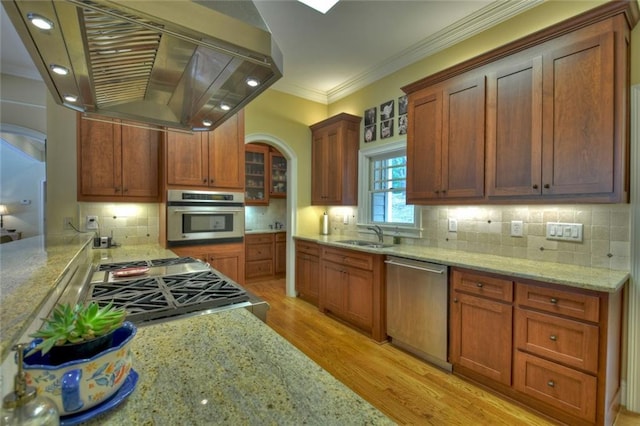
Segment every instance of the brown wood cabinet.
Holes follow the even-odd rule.
[[[265,145],[255,144],[249,144],[245,146],[245,205],[268,205],[270,192],[269,189],[269,147]]]
[[[638,20],[638,6],[633,2],[610,3],[408,85],[402,89],[408,94],[407,173],[407,201],[418,204],[488,202],[628,202],[629,158],[628,112],[629,32]],[[459,80],[480,82],[486,78],[486,95],[482,106],[474,106],[464,82],[457,90]],[[486,160],[479,160],[485,142],[480,136],[484,130],[480,125],[486,117]],[[485,180],[483,186],[471,192],[473,179]],[[485,93],[478,82],[478,97]]]
[[[196,258],[208,264],[212,267],[241,285],[245,282],[245,274],[244,270],[245,264],[245,252],[243,244],[232,243],[230,244],[218,244],[194,246],[176,247],[170,249],[179,256],[188,256]]]
[[[409,95],[408,121],[410,126],[407,137],[407,203],[417,203],[442,200],[478,199],[484,195],[484,125],[485,85],[484,76],[474,76],[462,75],[439,85],[421,90]]]
[[[286,233],[282,232],[274,233],[246,234],[245,239],[246,277],[247,281],[261,279],[270,278],[283,275],[286,271],[286,239]]]
[[[167,182],[168,186],[183,187],[194,187],[244,190],[244,114],[242,110],[211,132],[195,132],[191,134],[179,132],[167,132],[167,153],[166,158]]]
[[[317,306],[319,302],[320,274],[320,247],[317,243],[300,240],[296,240],[296,254],[295,286],[298,297]]]
[[[450,340],[450,361],[455,367],[464,367],[489,379],[507,386],[511,386],[512,352],[512,281],[493,276],[465,270],[453,269],[451,279]]]
[[[361,117],[342,113],[310,126],[312,133],[312,152],[311,205],[357,205],[359,132]]]
[[[321,247],[319,303],[320,310],[331,314],[369,334],[375,341],[382,341],[386,339],[386,318],[384,306],[386,302],[384,280],[384,256],[351,250],[340,249],[331,247]]]
[[[513,280],[509,277],[454,268],[451,279],[450,359],[455,373],[475,380],[567,424],[585,424],[612,425],[620,402],[620,356],[622,309],[622,289],[613,293],[599,292],[529,280]]]
[[[116,201],[157,202],[159,198],[159,151],[162,133],[153,129],[136,127],[140,124],[102,117],[95,117],[102,121],[85,119],[78,115],[78,201]]]
[[[269,192],[271,198],[286,198],[287,188],[287,160],[281,153],[271,146],[269,151],[270,179],[270,185]]]

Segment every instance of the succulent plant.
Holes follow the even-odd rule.
[[[89,340],[104,335],[117,328],[124,322],[126,311],[122,308],[114,308],[112,302],[103,307],[92,301],[85,306],[78,304],[74,306],[67,304],[58,304],[53,310],[49,318],[43,319],[44,323],[40,330],[30,335],[31,337],[44,339],[26,354],[29,355],[41,351],[42,355],[48,353],[53,346],[58,346],[70,343],[77,343]]]

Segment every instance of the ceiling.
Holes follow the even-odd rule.
[[[322,14],[294,0],[254,0],[255,5],[261,14],[283,54],[284,62],[284,77],[271,87],[275,89],[321,103],[331,103],[396,71],[539,4],[545,0],[367,0],[341,0],[326,14]],[[41,78],[2,8],[0,27],[1,71],[5,73],[36,79]]]

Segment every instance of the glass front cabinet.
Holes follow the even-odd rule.
[[[278,151],[273,148],[270,148],[270,168],[271,172],[270,177],[270,196],[274,198],[286,198],[287,186],[287,162],[284,156]]]
[[[245,204],[250,205],[266,205],[269,203],[268,180],[268,172],[269,150],[267,146],[252,144],[245,145]]]

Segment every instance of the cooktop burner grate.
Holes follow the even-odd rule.
[[[100,306],[104,306],[111,302],[116,306],[125,308],[127,312],[127,320],[137,323],[199,311],[212,309],[249,301],[249,296],[246,291],[238,287],[233,283],[221,277],[212,271],[205,271],[184,274],[149,278],[142,278],[113,282],[91,283],[87,299],[96,301]]]

